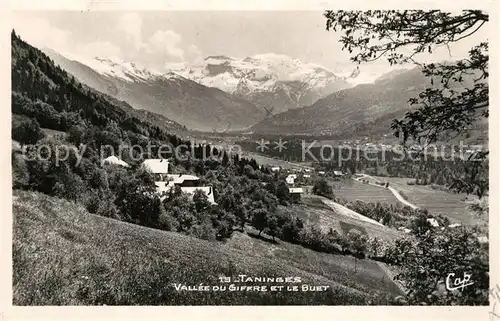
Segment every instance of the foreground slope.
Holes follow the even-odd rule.
[[[326,304],[331,305],[348,304],[385,303],[374,296],[378,289],[394,294],[391,288],[379,287],[375,281],[364,282],[363,291],[357,290],[356,279],[370,278],[368,273],[350,277],[348,270],[339,270],[338,257],[325,255],[318,261],[330,260],[330,273],[319,273],[321,267],[302,269],[301,264],[311,266],[316,253],[312,251],[299,263],[295,257],[293,265],[284,257],[257,255],[253,250],[232,244],[223,245],[200,240],[179,234],[151,229],[90,214],[79,205],[38,193],[15,191],[13,203],[14,226],[13,231],[13,296],[15,305],[149,305],[258,304]],[[324,292],[243,292],[233,291],[219,292],[177,291],[172,284],[181,283],[188,285],[220,285],[219,275],[236,276],[240,274],[251,276],[297,276],[302,278],[302,284],[331,286],[331,290]],[[376,269],[379,278],[384,276],[373,265],[367,263],[368,271]],[[341,284],[337,280],[350,280],[352,287]],[[258,246],[269,247],[264,242]],[[301,247],[293,247],[299,252]],[[360,262],[359,269],[364,269]]]

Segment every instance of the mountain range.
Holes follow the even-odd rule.
[[[393,70],[377,78],[373,83],[363,84],[335,92],[317,101],[311,105],[303,108],[291,110],[269,117],[253,126],[250,131],[255,133],[264,134],[297,135],[334,136],[343,139],[358,137],[379,137],[386,134],[392,134],[391,126],[392,120],[403,118],[407,112],[419,107],[410,105],[409,100],[416,97],[427,88],[437,88],[441,87],[440,80],[436,77],[432,83],[430,78],[425,76],[420,69],[415,67],[411,69],[399,69]],[[478,117],[478,121],[468,128],[469,134],[465,133],[462,138],[466,138],[473,132],[475,136],[487,137],[488,121],[483,117]],[[463,75],[463,83],[452,84],[453,88],[461,90],[465,87],[473,86],[474,80],[473,75]],[[442,138],[447,140],[451,138],[446,135]]]
[[[355,135],[371,135],[384,134],[390,131],[390,124],[393,119],[404,115],[410,108],[408,102],[409,98],[417,96],[429,83],[419,69],[415,68],[410,70],[396,70],[382,76],[373,83],[369,84],[361,84],[354,87],[338,91],[327,96],[306,107],[285,112],[268,118],[252,127],[251,131],[261,133],[299,134],[312,135],[337,135],[349,137]]]
[[[62,55],[50,50],[43,50],[51,59],[82,82],[100,91],[113,96],[118,99],[126,101],[135,108],[162,115],[193,130],[207,131],[240,130],[253,125],[264,117],[264,113],[249,101],[242,99],[216,88],[210,88],[181,76],[173,72],[161,73],[138,66],[133,63],[97,57],[83,62]]]
[[[178,64],[166,65],[169,69],[187,78],[209,87],[217,88],[252,102],[261,110],[265,110],[267,114],[274,114],[309,105],[321,98],[336,91],[353,86],[348,82],[324,67],[310,63],[306,63],[298,59],[283,55],[268,53],[251,56],[241,59],[225,56],[209,56],[201,62],[190,64]]]
[[[393,70],[377,78],[374,82],[355,86],[327,69],[315,64],[307,63],[284,55],[264,54],[239,59],[226,56],[210,56],[197,63],[166,64],[168,72],[159,72],[117,59],[102,58],[84,59],[65,56],[50,50],[44,50],[54,61],[85,84],[128,103],[136,109],[158,114],[191,130],[220,133],[230,131],[249,132],[261,134],[333,136],[349,138],[363,136],[378,136],[390,133],[390,126],[393,119],[402,117],[412,108],[407,101],[416,96],[425,88],[433,85],[418,68]]]

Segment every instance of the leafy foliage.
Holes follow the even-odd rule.
[[[320,195],[331,199],[332,198],[334,197],[333,193],[333,189],[331,185],[330,186],[326,180],[327,179],[322,178],[318,180],[314,183],[313,190],[313,194]]]
[[[403,138],[403,144],[412,139],[428,144],[436,141],[444,134],[462,133],[466,128],[476,122],[478,118],[488,117],[489,98],[488,77],[488,42],[481,42],[469,50],[469,57],[453,62],[421,64],[414,59],[421,53],[431,53],[439,46],[448,46],[474,34],[489,21],[489,14],[479,10],[465,10],[456,14],[434,10],[425,11],[421,10],[387,11],[376,10],[374,11],[329,11],[325,12],[327,30],[340,31],[344,33],[340,41],[343,45],[343,49],[348,50],[352,55],[351,60],[360,63],[374,60],[385,56],[391,65],[413,62],[418,64],[425,76],[429,77],[432,85],[437,79],[439,86],[427,88],[408,103],[419,107],[415,110],[408,112],[403,120],[394,120],[392,127],[396,136]],[[483,196],[487,188],[484,177],[477,177],[473,174],[459,179],[466,180],[466,184],[453,184],[454,189]],[[474,162],[474,167],[486,166],[488,153],[484,153]],[[406,49],[410,52],[406,54],[402,49]]]
[[[21,145],[30,144],[35,144],[39,140],[45,136],[40,127],[37,121],[33,119],[23,119],[18,123],[14,123],[12,130],[12,139],[18,141]]]
[[[488,300],[489,277],[488,272],[488,252],[478,241],[474,231],[468,228],[450,228],[442,231],[434,230],[429,230],[415,239],[405,239],[397,240],[395,245],[390,250],[388,256],[393,263],[399,265],[401,271],[397,278],[403,282],[408,290],[407,299],[410,305],[447,305],[451,304],[466,305],[472,305],[485,304]],[[451,272],[460,277],[465,273],[471,273],[474,286],[466,287],[462,290],[456,291],[449,291],[444,288],[446,278]]]

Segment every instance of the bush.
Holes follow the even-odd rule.
[[[28,187],[29,183],[29,173],[27,165],[25,161],[21,155],[13,152],[11,155],[12,165],[12,184],[13,188],[24,188]]]
[[[304,226],[302,221],[298,218],[283,217],[285,218],[280,223],[281,227],[282,225],[280,238],[285,241],[293,243],[299,243],[300,241],[300,233]]]
[[[207,218],[202,222],[198,224],[193,225],[187,234],[195,237],[201,239],[205,240],[212,241],[216,240],[216,236],[217,232],[215,228],[213,226],[212,222]]]
[[[264,208],[257,208],[252,210],[251,214],[252,218],[252,224],[258,231],[259,229],[259,235],[258,233],[259,237],[266,227],[267,227],[268,221],[268,217],[267,210]]]
[[[30,144],[34,144],[45,136],[39,125],[37,121],[33,119],[23,119],[18,123],[14,123],[12,129],[12,139],[16,140],[22,145]]]
[[[159,218],[159,228],[166,231],[177,231],[179,226],[179,225],[176,219],[167,212],[164,207],[162,207]]]
[[[320,179],[321,180],[316,181],[313,187],[313,194],[323,196],[327,198],[332,199],[334,198],[333,189],[324,178]]]
[[[272,216],[268,219],[267,224],[267,226],[265,230],[268,235],[272,236],[273,240],[275,240],[275,237],[279,235],[281,233],[281,229],[278,223],[278,220],[276,216]]]

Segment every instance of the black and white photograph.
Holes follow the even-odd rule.
[[[12,12],[10,32],[10,155],[11,189],[12,209],[12,306],[482,306],[490,312],[478,313],[478,319],[500,320],[500,287],[492,284],[490,272],[489,171],[489,44],[495,24],[489,10],[457,7],[453,9],[350,10],[331,8],[310,10],[20,10]]]

